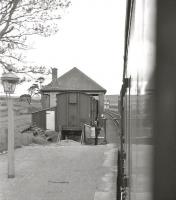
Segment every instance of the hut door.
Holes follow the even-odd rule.
[[[43,94],[42,97],[41,102],[42,104],[42,108],[45,109],[50,107],[50,95],[48,94]]]
[[[79,114],[80,124],[83,123],[89,124],[90,126],[91,112],[91,104],[90,99],[91,99],[89,95],[81,93],[80,92],[79,103]]]

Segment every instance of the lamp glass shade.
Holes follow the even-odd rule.
[[[16,83],[8,81],[2,81],[3,86],[4,90],[5,93],[12,94],[14,93],[16,87]]]
[[[14,73],[10,72],[6,73],[4,73],[1,78],[2,83],[4,90],[5,93],[12,94],[14,93],[16,86],[17,82],[18,84],[19,79]]]

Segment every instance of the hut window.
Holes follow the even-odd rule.
[[[75,94],[70,94],[69,97],[69,103],[74,104],[78,103],[77,102],[77,95]]]

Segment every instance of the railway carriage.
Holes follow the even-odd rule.
[[[175,190],[176,186],[176,175],[175,171],[176,167],[175,155],[176,149],[176,141],[175,136],[176,128],[175,124],[176,120],[176,91],[175,87],[176,83],[176,67],[175,69],[176,57],[175,55],[176,49],[175,37],[176,33],[176,14],[175,10],[176,6],[176,1],[172,0],[168,1],[156,0],[127,0],[125,40],[124,62],[123,83],[121,91],[121,145],[118,154],[118,162],[117,195],[117,200],[166,200],[164,199],[172,200],[176,199],[176,194]]]
[[[152,190],[153,180],[152,176],[153,154],[153,115],[152,111],[153,105],[153,85],[151,80],[154,66],[155,27],[154,29],[155,21],[155,5],[153,0],[127,0],[126,20],[125,41],[123,83],[121,90],[120,111],[121,109],[121,146],[118,155],[118,167],[117,190],[117,200],[151,200],[153,195]]]
[[[91,95],[86,93],[78,92],[64,92],[66,93],[61,93],[57,95],[57,99],[56,116],[57,125],[56,130],[57,130],[61,129],[63,134],[74,134],[78,133],[79,135],[82,128],[83,124],[94,125],[95,120],[98,116],[98,100],[97,100]]]

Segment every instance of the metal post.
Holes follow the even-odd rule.
[[[11,97],[10,99],[10,94],[8,98],[8,178],[14,178],[15,176],[15,172],[14,155],[14,121],[13,104]]]
[[[107,119],[103,117],[102,120],[103,124],[102,124],[104,131],[104,143],[107,144],[107,140],[106,131],[106,121]]]

